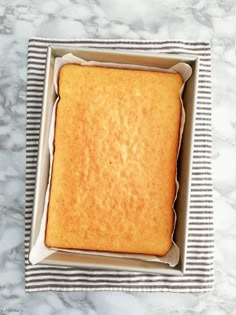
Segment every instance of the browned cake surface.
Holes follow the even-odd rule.
[[[55,133],[55,148],[46,234],[46,246],[51,247],[108,251],[165,255],[172,245],[171,238],[173,227],[173,204],[175,193],[175,174],[181,112],[181,105],[179,95],[182,79],[178,74],[174,74],[145,71],[67,65],[62,67],[59,78],[59,90],[60,100],[57,111]]]

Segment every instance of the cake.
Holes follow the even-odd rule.
[[[176,73],[83,66],[68,63],[59,70],[59,101],[56,114],[53,164],[48,209],[45,243],[48,248],[76,249],[115,252],[151,254],[161,256],[165,255],[172,245],[172,236],[174,225],[173,205],[176,192],[176,183],[175,183],[181,113],[180,89],[183,83],[180,75]]]

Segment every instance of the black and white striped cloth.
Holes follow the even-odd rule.
[[[211,117],[212,108],[211,101],[211,61],[210,46],[208,42],[169,41],[123,40],[60,40],[37,38],[29,39],[28,55],[27,100],[26,156],[26,195],[25,218],[25,287],[27,292],[34,291],[54,290],[69,291],[94,290],[154,291],[191,292],[201,292],[213,290],[214,285],[214,240],[213,217],[212,177],[211,158],[212,150]],[[81,269],[69,267],[38,265],[31,265],[28,259],[31,223],[35,181],[41,115],[47,46],[51,44],[63,44],[76,46],[121,49],[133,49],[143,51],[153,51],[157,53],[186,54],[198,55],[200,59],[200,73],[198,82],[197,103],[194,136],[194,146],[191,189],[187,252],[187,267],[185,276],[154,275],[136,272],[116,271],[93,269]]]

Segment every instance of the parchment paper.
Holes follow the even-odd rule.
[[[149,261],[166,263],[173,267],[177,265],[179,260],[179,249],[173,240],[174,231],[176,223],[176,215],[173,203],[173,209],[175,216],[174,228],[172,234],[172,246],[166,255],[162,257],[154,256],[156,255],[135,254],[94,251],[78,250],[69,250],[57,248],[48,248],[45,244],[45,237],[47,217],[47,213],[50,189],[53,160],[54,146],[54,134],[56,114],[56,110],[59,100],[59,96],[57,98],[54,105],[51,122],[49,137],[50,164],[49,171],[49,178],[47,190],[45,198],[44,209],[39,234],[35,244],[30,253],[29,258],[32,264],[37,264],[48,256],[60,250],[66,252],[80,253],[90,255],[116,257],[127,259],[137,259],[145,261]],[[66,64],[77,64],[89,66],[109,67],[114,68],[132,69],[147,70],[172,73],[179,73],[183,79],[183,84],[180,90],[180,97],[182,105],[182,110],[180,132],[178,154],[180,149],[183,130],[184,129],[185,115],[182,98],[182,93],[186,82],[192,74],[192,68],[187,64],[183,63],[179,63],[168,69],[136,65],[109,63],[84,60],[71,54],[67,54],[62,57],[56,58],[54,70],[54,83],[56,94],[58,95],[58,79],[60,68]],[[177,178],[177,164],[176,167],[176,190],[175,201],[177,197],[179,186]]]

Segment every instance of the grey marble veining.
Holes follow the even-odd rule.
[[[37,0],[33,1],[25,0],[0,0],[0,314],[51,314],[87,314],[91,315],[146,314],[206,314],[211,315],[236,314],[236,228],[236,99],[235,86],[236,78],[235,41],[236,37],[235,20],[235,1],[231,0],[204,1],[200,0],[167,0],[163,1],[145,0]],[[27,40],[32,36],[67,38],[104,38],[209,40],[212,45],[213,128],[213,179],[214,183],[216,250],[215,254],[216,288],[214,292],[203,294],[141,293],[103,292],[73,293],[48,292],[25,294],[24,289],[24,191],[25,169],[26,76]]]

